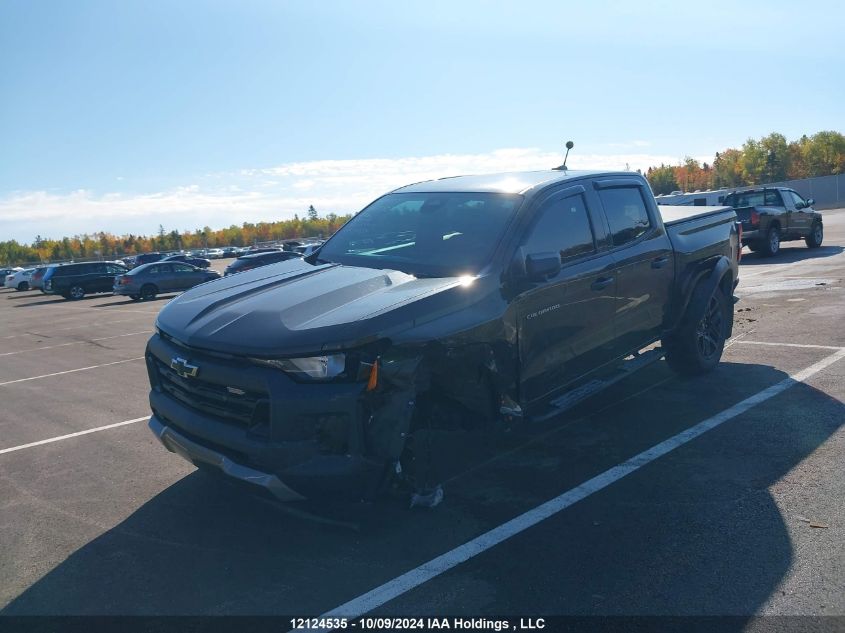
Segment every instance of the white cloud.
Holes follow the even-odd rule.
[[[110,192],[100,193],[81,189],[62,195],[43,191],[12,192],[0,198],[0,238],[31,242],[35,236],[58,237],[103,230],[114,233],[152,234],[162,225],[167,229],[191,229],[207,226],[217,228],[245,222],[268,221],[291,218],[296,213],[302,215],[312,203],[321,213],[357,211],[378,195],[404,184],[455,175],[546,169],[561,164],[562,154],[531,148],[507,148],[479,154],[448,154],[387,159],[383,158],[297,162],[272,167],[209,175],[199,182],[164,191],[143,193]],[[571,169],[605,169],[609,170],[642,169],[662,163],[677,164],[680,157],[644,153],[584,154],[571,153],[568,162]],[[631,146],[638,149],[646,142],[634,141]]]

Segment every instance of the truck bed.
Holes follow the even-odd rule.
[[[720,206],[686,206],[664,205],[657,205],[663,219],[664,225],[669,226],[713,215],[718,215],[726,211],[730,211],[732,207]]]

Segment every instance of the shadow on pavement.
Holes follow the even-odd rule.
[[[750,266],[768,264],[786,264],[811,259],[824,258],[841,254],[845,249],[841,246],[822,246],[816,249],[811,249],[804,246],[790,246],[783,244],[779,253],[772,257],[767,257],[759,253],[754,253],[747,250],[744,252],[739,266]]]
[[[497,459],[450,482],[444,504],[434,510],[408,510],[404,503],[387,501],[353,510],[358,531],[307,522],[243,495],[197,470],[140,506],[130,517],[78,549],[7,605],[2,614],[319,614],[363,593],[557,495],[784,378],[788,375],[765,365],[725,363],[716,372],[695,381],[667,380],[662,386],[604,411],[594,402],[582,417],[569,417],[534,434],[523,449],[502,451]],[[809,386],[798,383],[778,398],[814,415],[795,416],[788,405],[753,409],[556,516],[450,572],[447,592],[435,580],[403,597],[381,609],[408,609],[417,615],[554,614],[753,614],[778,586],[793,562],[793,549],[780,511],[767,489],[823,444],[845,421],[845,404]],[[624,396],[671,375],[661,362],[615,389]],[[133,479],[144,472],[129,464]],[[525,435],[510,440],[525,444]]]

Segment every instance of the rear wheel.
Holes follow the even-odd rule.
[[[158,291],[155,285],[150,284],[146,284],[141,288],[140,299],[147,301],[155,299]]]
[[[815,221],[813,224],[809,235],[805,238],[805,242],[808,248],[817,248],[821,246],[823,239],[823,226],[821,222]]]
[[[776,255],[780,249],[780,240],[779,227],[773,226],[769,228],[766,236],[761,245],[761,250],[764,255],[769,257]]]
[[[139,301],[141,298],[142,297],[138,294],[133,294],[129,296],[132,301]]]
[[[759,244],[755,242],[750,242],[752,243],[748,243],[748,245],[749,249],[753,252],[759,252],[760,250],[760,246]]]
[[[18,284],[17,289],[19,291],[25,291],[29,290],[29,283],[25,281],[23,281]]]
[[[83,287],[78,285],[73,285],[69,290],[67,295],[69,299],[74,300],[79,300],[83,298],[85,294],[85,291]]]
[[[696,375],[708,372],[718,364],[723,351],[730,321],[730,301],[718,286],[708,297],[702,296],[708,291],[700,285],[695,292],[689,306],[705,306],[703,313],[688,314],[679,328],[672,336],[664,339],[663,345],[666,350],[666,359],[670,367],[676,372],[683,375]]]

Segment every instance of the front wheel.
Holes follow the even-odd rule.
[[[69,290],[67,297],[72,300],[79,300],[83,298],[85,294],[85,291],[83,287],[78,285],[73,285]]]
[[[823,226],[821,222],[818,221],[814,222],[809,235],[805,238],[805,242],[808,248],[817,248],[821,246],[823,239]]]
[[[730,301],[718,286],[706,300],[704,312],[696,316],[688,315],[675,333],[663,340],[663,346],[666,351],[666,361],[673,370],[682,375],[698,375],[712,370],[718,363],[723,352],[731,316]],[[700,306],[706,289],[700,286],[694,293],[690,306]]]
[[[25,291],[29,290],[29,283],[25,281],[18,283],[17,290],[20,291]]]

